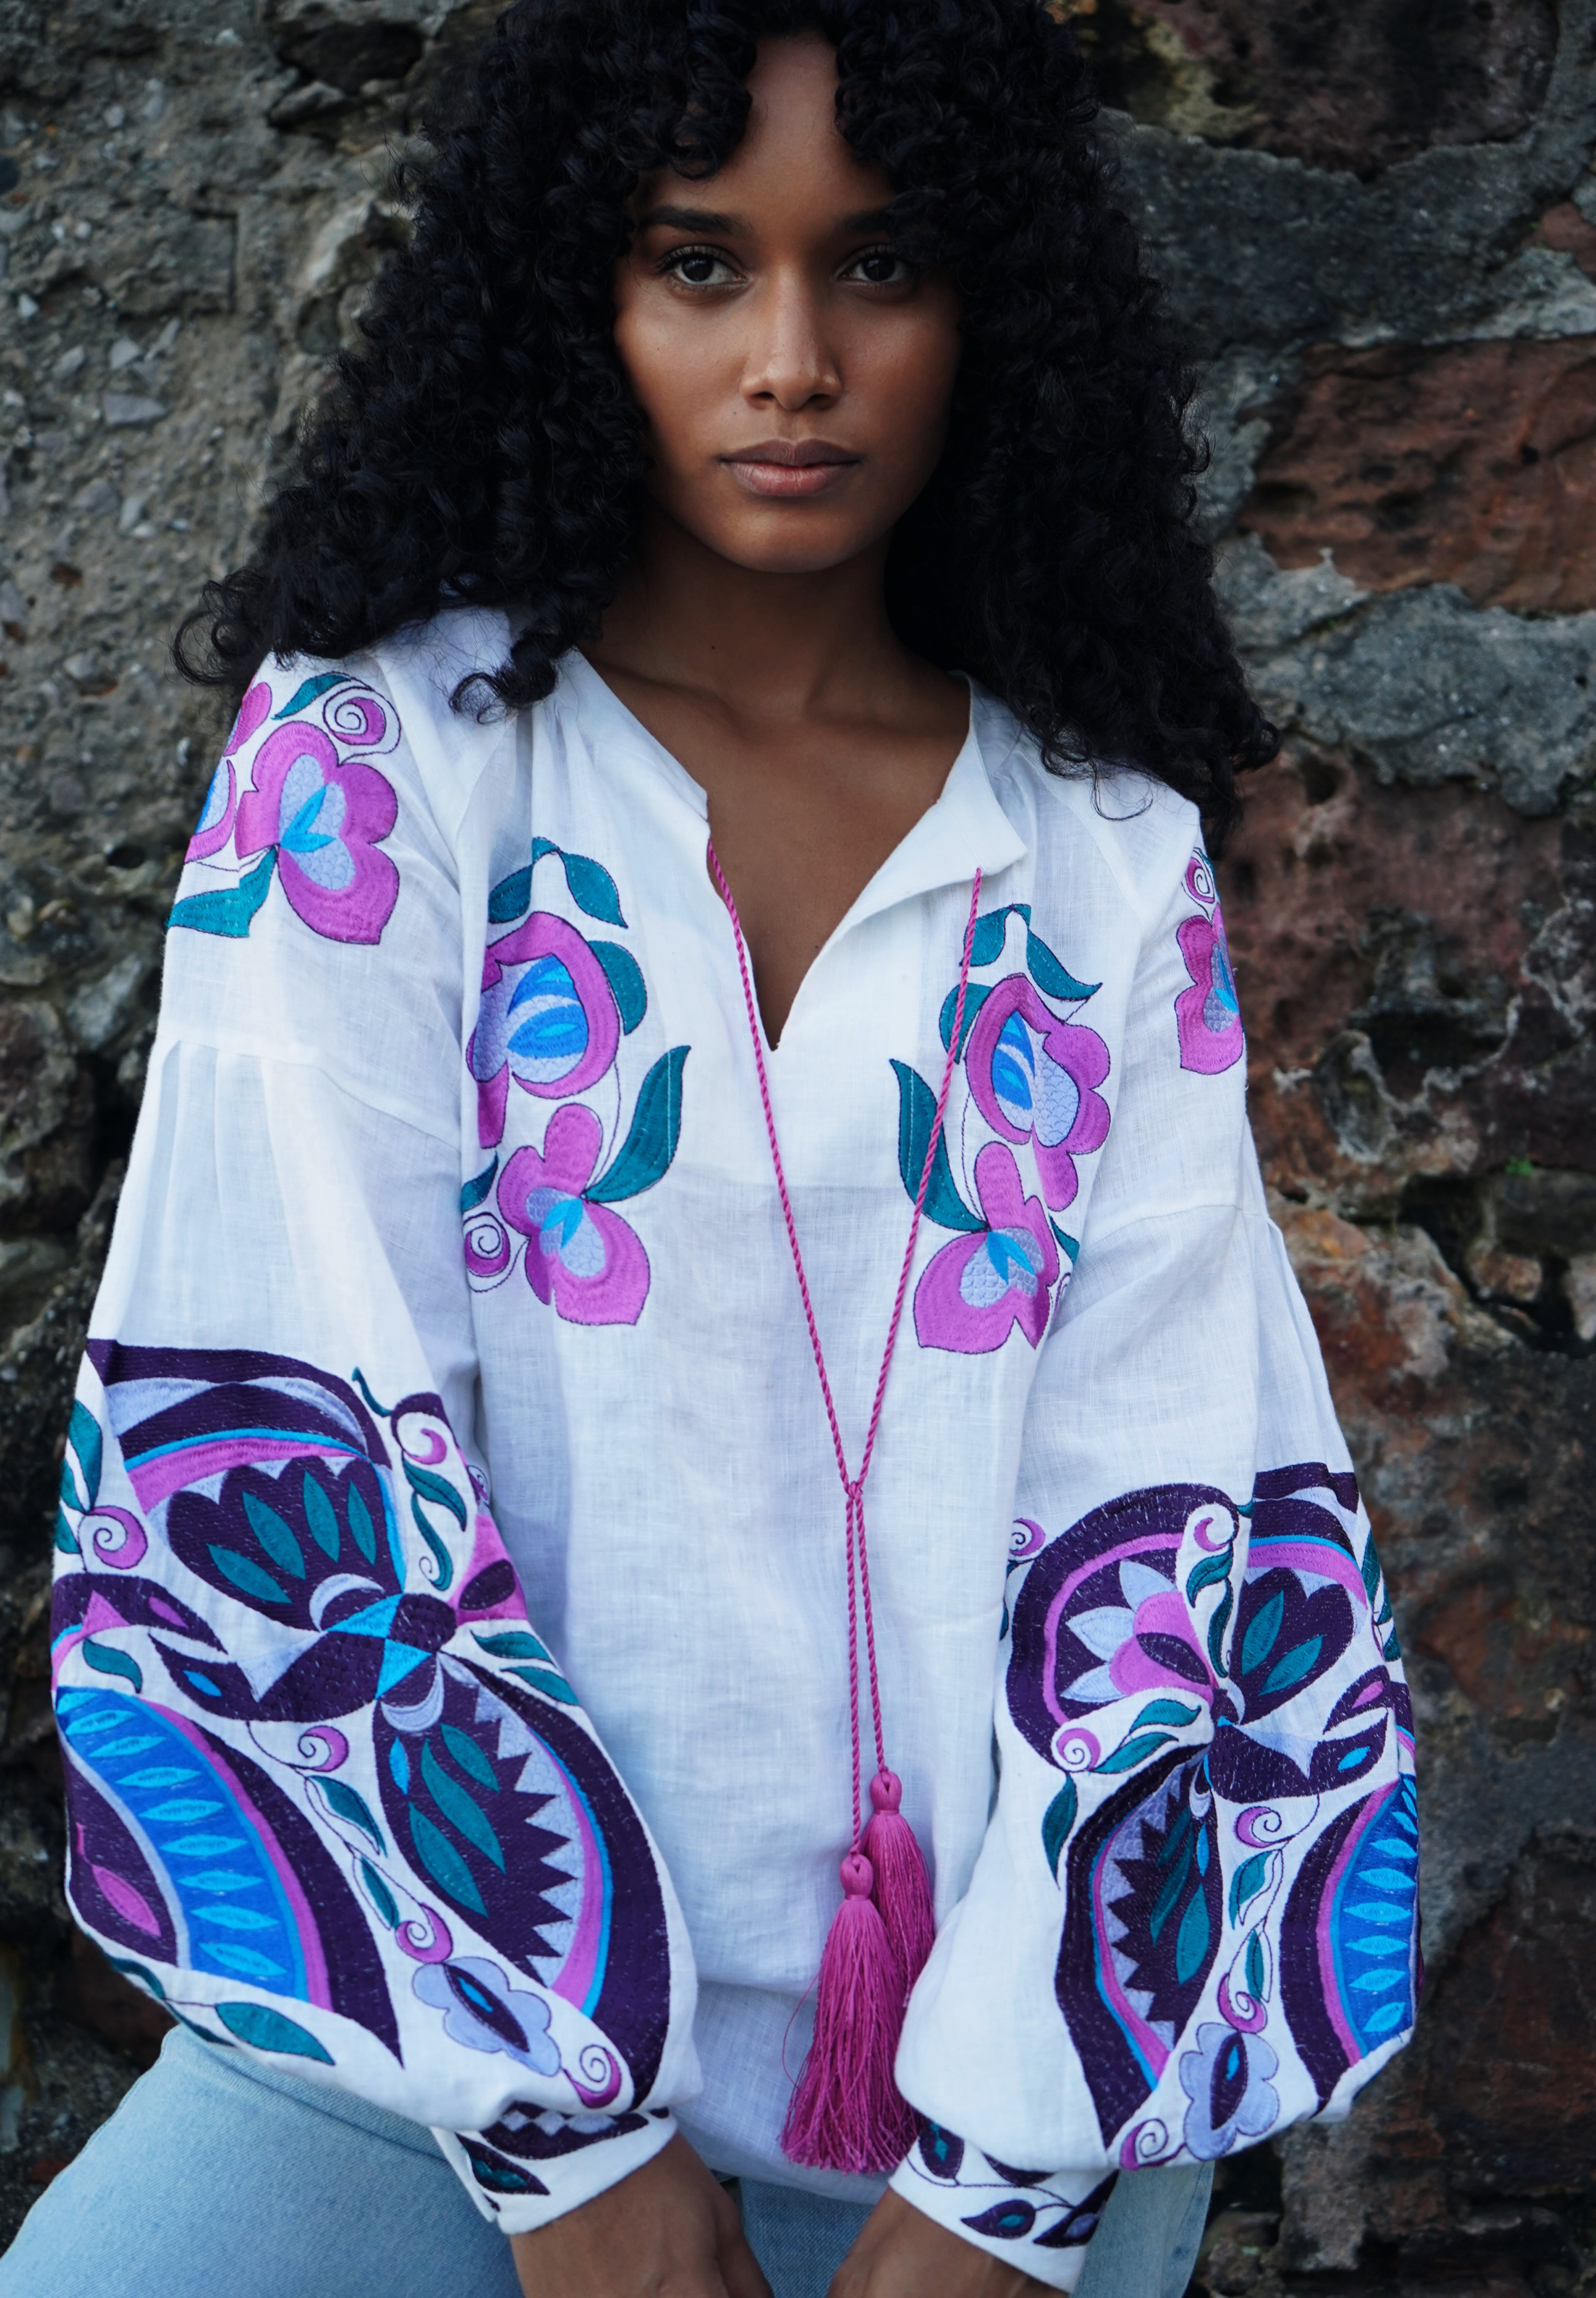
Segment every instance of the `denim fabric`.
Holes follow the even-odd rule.
[[[179,2028],[115,2114],[38,2201],[0,2263],[0,2298],[519,2298],[506,2238],[477,2214],[427,2130],[345,2093],[310,2085],[236,2054],[208,2047]],[[1121,2178],[1087,2253],[1078,2298],[1181,2298],[1201,2236],[1211,2172],[1146,2171]],[[821,2298],[866,2215],[864,2209],[745,2179],[740,2187],[748,2235],[778,2298]]]

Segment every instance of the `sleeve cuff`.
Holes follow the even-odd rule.
[[[660,2153],[677,2131],[674,2119],[667,2108],[612,2115],[595,2113],[566,2114],[530,2106],[512,2106],[491,2129],[477,2132],[434,2131],[434,2138],[481,2213],[508,2236],[537,2230],[616,2184]]]
[[[1096,2170],[1032,2171],[997,2162],[947,2129],[917,2116],[916,2141],[889,2181],[892,2191],[950,2231],[1056,2290],[1072,2289],[1083,2268],[1086,2249],[1119,2174]]]

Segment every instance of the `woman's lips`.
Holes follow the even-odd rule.
[[[748,492],[767,499],[790,500],[812,498],[837,487],[862,459],[845,450],[824,442],[790,443],[768,441],[721,459],[736,482]]]

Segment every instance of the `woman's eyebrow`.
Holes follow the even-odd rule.
[[[639,219],[636,228],[641,231],[658,227],[729,236],[747,233],[750,227],[748,219],[724,212],[665,203],[650,210]],[[835,227],[840,234],[886,232],[890,227],[889,209],[881,207],[840,217]]]
[[[730,235],[748,230],[747,219],[722,212],[666,204],[651,209],[639,219],[637,228],[667,227],[698,232]]]

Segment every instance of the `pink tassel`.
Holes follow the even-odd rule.
[[[874,1877],[870,1861],[859,1852],[850,1852],[840,1866],[845,1896],[830,1928],[820,1969],[814,2038],[781,2135],[781,2150],[795,2164],[854,2173],[885,2173],[895,2170],[914,2140],[914,2117],[896,2088],[893,2068],[903,2019],[904,1987],[885,1927],[871,1897]]]
[[[905,2003],[930,1955],[935,1938],[934,1911],[925,1861],[914,1831],[901,1814],[902,1782],[883,1765],[869,1786],[873,1814],[864,1833],[864,1848],[876,1875],[874,1898],[902,1976]]]

